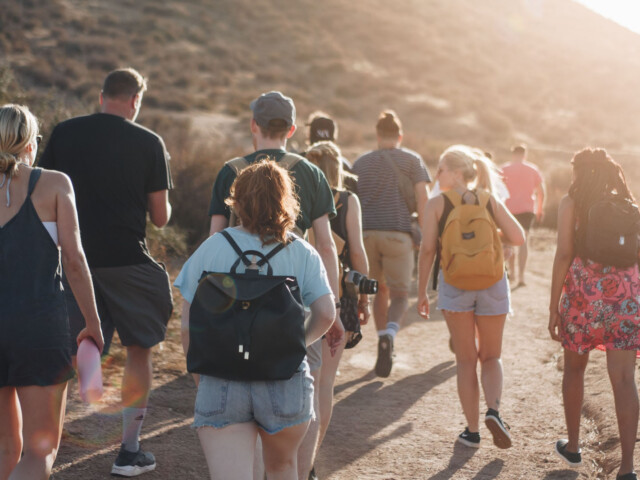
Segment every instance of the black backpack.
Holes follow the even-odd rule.
[[[203,272],[201,279],[190,308],[190,342],[187,358],[187,368],[189,372],[203,374],[233,380],[251,381],[280,380],[290,379],[297,371],[306,354],[305,333],[304,329],[305,313],[298,284],[295,276],[274,276],[268,260],[285,248],[285,244],[279,244],[265,255],[255,250],[242,251],[227,231],[221,231],[223,235],[239,256],[229,273]],[[248,267],[245,273],[235,273],[241,261]],[[264,266],[268,267],[266,275],[259,274],[259,269]],[[248,256],[260,257],[259,261],[252,263]],[[291,235],[291,241],[295,241],[295,236]]]
[[[593,261],[608,266],[623,267],[630,267],[638,261],[638,236],[640,221],[640,213],[637,206],[630,201],[619,196],[608,196],[595,202],[588,210],[582,236],[583,240],[581,255]]]

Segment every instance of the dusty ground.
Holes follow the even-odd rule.
[[[448,349],[448,331],[439,313],[428,321],[421,320],[415,311],[415,295],[412,299],[408,324],[397,337],[394,370],[388,379],[377,379],[372,371],[376,353],[376,341],[373,326],[365,328],[365,338],[358,347],[345,354],[337,381],[334,417],[316,465],[321,479],[426,479],[430,480],[459,479],[597,479],[614,478],[619,451],[613,406],[602,352],[593,352],[588,372],[583,427],[583,468],[569,471],[553,453],[553,443],[565,433],[561,396],[561,348],[549,339],[546,331],[549,281],[553,252],[553,234],[536,230],[527,286],[513,292],[513,314],[506,326],[503,356],[505,375],[502,415],[511,426],[514,444],[510,451],[499,450],[492,445],[489,433],[481,426],[482,448],[476,450],[456,445],[454,440],[465,424],[457,396],[454,358]],[[157,471],[143,475],[147,479],[207,479],[207,469],[195,433],[189,428],[195,393],[193,382],[186,373],[179,340],[179,320],[172,320],[169,338],[155,353],[155,381],[150,410],[143,431],[143,445],[157,456]],[[56,480],[98,479],[107,478],[118,447],[121,424],[118,402],[123,353],[116,351],[105,371],[106,395],[98,407],[85,407],[78,402],[77,383],[70,384],[69,403],[64,435],[54,474]]]

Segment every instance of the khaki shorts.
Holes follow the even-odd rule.
[[[369,277],[387,285],[389,289],[402,292],[409,292],[414,266],[414,253],[412,237],[409,233],[394,231],[367,230],[362,233],[369,264]]]

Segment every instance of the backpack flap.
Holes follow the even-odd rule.
[[[278,380],[291,378],[298,369],[306,354],[304,327],[305,314],[299,287],[294,277],[258,275],[251,273],[244,274],[210,273],[200,282],[190,309],[190,343],[187,358],[187,367],[190,372],[204,374],[234,380]]]
[[[477,192],[478,204],[461,204],[458,193],[454,192],[450,198],[454,207],[447,218],[441,238],[441,267],[445,281],[452,286],[464,290],[482,290],[490,287],[502,279],[504,274],[504,260],[501,241],[494,221],[487,207],[490,197],[487,192]]]
[[[591,260],[604,265],[625,268],[634,265],[638,260],[638,223],[640,216],[637,205],[619,197],[613,196],[595,202],[589,209],[587,217],[584,242],[585,248],[585,256]]]

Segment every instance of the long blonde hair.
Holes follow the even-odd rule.
[[[34,140],[38,133],[38,124],[35,117],[26,106],[11,104],[7,104],[0,107],[0,174],[14,174],[17,169],[19,157],[30,143]]]
[[[454,145],[447,148],[440,156],[440,161],[452,170],[461,170],[465,182],[473,188],[481,188],[493,194],[497,193],[495,188],[501,180],[501,175],[499,170],[495,164],[486,156],[482,150],[465,145]]]
[[[356,176],[344,171],[342,164],[340,149],[332,141],[321,141],[313,144],[307,152],[306,157],[309,161],[319,167],[323,172],[331,188],[342,190],[345,178],[350,178],[357,179]]]

